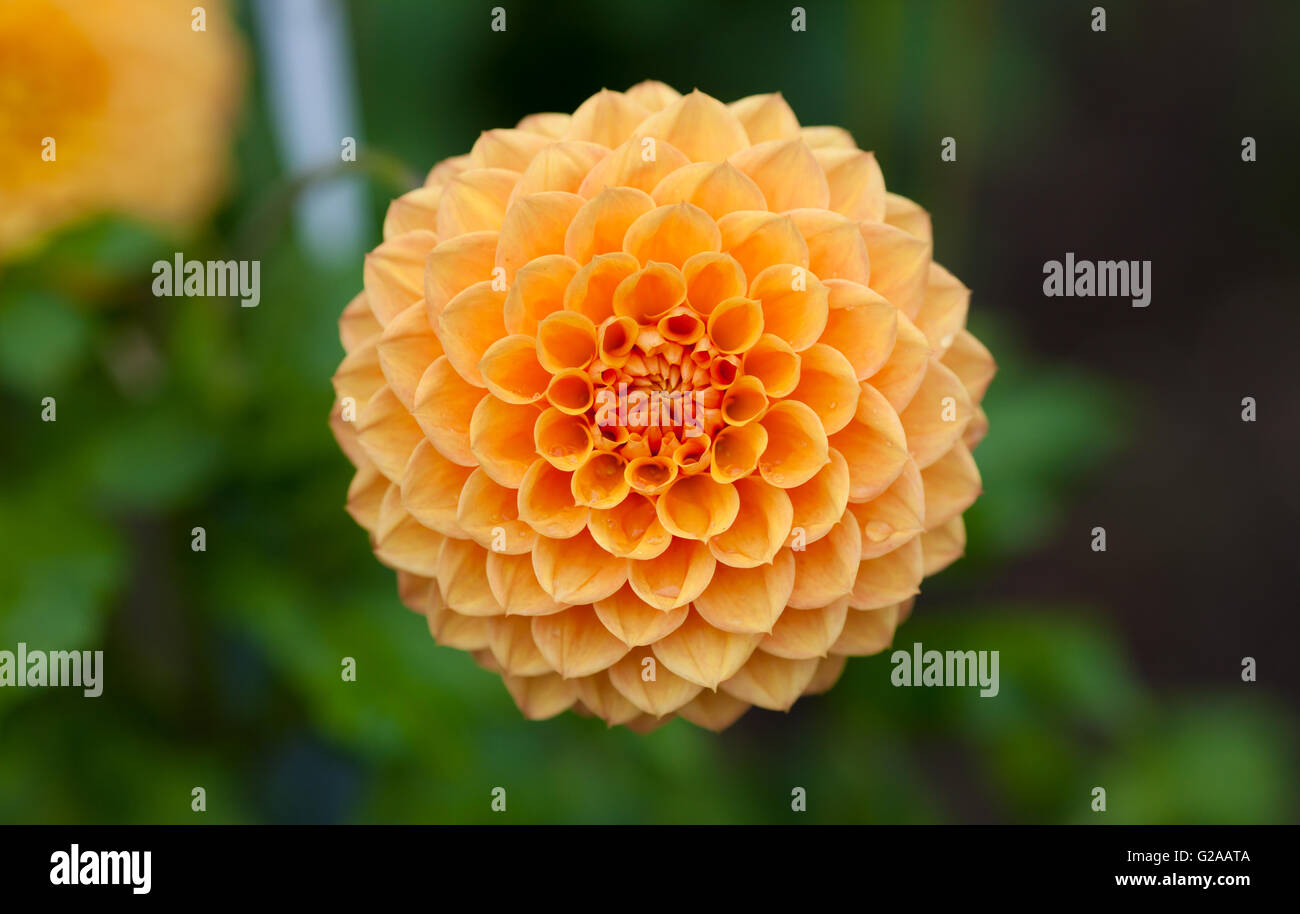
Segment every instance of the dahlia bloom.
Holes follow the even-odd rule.
[[[396,569],[402,600],[426,617],[433,636],[499,674],[524,715],[537,720],[571,708],[644,731],[677,715],[712,730],[727,727],[752,705],[778,710],[832,686],[850,656],[881,652],[910,610],[922,578],[951,564],[965,548],[962,514],[981,490],[971,451],[987,427],[979,403],[995,369],[988,351],[964,329],[970,291],[931,258],[930,218],[917,204],[887,191],[877,161],[838,127],[801,127],[781,95],[752,96],[730,104],[647,81],[623,93],[602,90],[570,114],[541,114],[481,135],[469,153],[437,164],[424,185],[391,203],[381,243],[365,260],[363,291],[344,309],[332,426],[356,470],[346,504],[382,562]]]
[[[205,31],[193,31],[193,5],[167,0],[4,0],[0,5],[0,255],[38,240],[44,232],[81,217],[110,209],[172,227],[184,226],[203,215],[216,200],[225,180],[227,136],[242,93],[243,52],[223,0],[204,1]]]

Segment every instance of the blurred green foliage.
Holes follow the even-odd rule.
[[[336,316],[360,284],[360,261],[323,265],[307,259],[285,224],[264,225],[262,306],[243,311],[226,300],[151,297],[149,264],[177,249],[177,241],[108,217],[75,227],[0,275],[0,405],[6,418],[0,496],[0,649],[81,647],[106,651],[104,697],[84,700],[76,690],[0,689],[0,822],[387,821],[440,822],[1262,822],[1294,820],[1295,720],[1289,711],[1223,685],[1201,694],[1158,694],[1140,680],[1122,644],[1094,606],[955,600],[950,595],[995,589],[1000,569],[1052,542],[1079,492],[1131,438],[1124,392],[1081,368],[1037,363],[993,308],[973,310],[972,327],[997,356],[1001,368],[985,403],[993,429],[977,453],[987,492],[968,516],[970,555],[938,579],[897,642],[1001,651],[1001,694],[991,701],[964,689],[893,689],[887,655],[852,661],[837,688],[783,716],[757,710],[720,737],[677,721],[645,737],[571,715],[538,724],[523,721],[499,681],[462,653],[436,647],[342,507],[350,470],[326,427],[338,346]],[[483,122],[472,107],[432,98],[432,87],[456,72],[447,56],[376,52],[392,41],[414,41],[426,14],[440,17],[440,44],[469,58],[485,39],[463,14],[406,3],[351,7],[368,129],[420,171],[466,145]],[[271,130],[256,95],[236,147],[242,175],[217,223],[183,247],[189,259],[225,257],[254,217],[261,203],[293,181],[270,168]],[[913,44],[892,43],[880,63],[911,73],[915,60],[977,47],[981,38],[894,10]],[[457,109],[459,120],[439,128],[409,115],[416,103]],[[964,209],[952,207],[947,260],[960,264]],[[834,93],[820,95],[816,120],[832,121],[853,103]],[[1014,42],[1005,66],[1034,68],[1031,50]],[[374,236],[392,186],[373,185]],[[199,819],[189,809],[193,786],[207,789],[207,812]],[[906,120],[888,162],[904,160],[912,129]],[[508,813],[489,812],[490,789],[507,787]],[[790,789],[808,789],[808,813],[790,813]],[[1108,813],[1090,812],[1092,787],[1107,787]],[[356,657],[358,681],[341,682],[340,658]],[[56,397],[58,422],[41,422],[41,398]],[[190,551],[192,527],[206,528],[207,552]],[[924,111],[924,100],[899,99],[900,110]],[[827,74],[791,76],[798,88]],[[821,29],[808,42],[834,41]]]

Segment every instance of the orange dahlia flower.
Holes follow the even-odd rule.
[[[224,0],[202,2],[203,20],[198,20],[195,5],[166,0],[3,0],[0,4],[0,255],[28,244],[61,224],[104,210],[120,211],[175,228],[192,222],[211,207],[225,182],[227,137],[242,93],[244,53]]]
[[[964,327],[970,291],[931,258],[930,218],[916,203],[887,192],[877,161],[838,127],[801,127],[781,95],[752,96],[730,104],[647,81],[624,93],[601,91],[570,114],[540,114],[482,134],[469,153],[437,164],[424,185],[391,203],[380,245],[365,260],[364,289],[344,310],[333,429],[356,468],[347,509],[369,533],[378,558],[397,570],[403,602],[425,615],[434,638],[498,673],[525,716],[544,719],[569,708],[644,730],[677,715],[710,729],[726,728],[751,706],[788,710],[799,696],[829,689],[851,656],[878,653],[890,644],[924,577],[950,565],[964,549],[962,514],[981,490],[971,451],[987,427],[979,403],[995,369],[991,355]]]

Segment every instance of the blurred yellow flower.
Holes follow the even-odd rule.
[[[174,228],[186,225],[209,211],[224,183],[230,130],[242,94],[243,50],[222,0],[204,0],[202,22],[192,11],[196,5],[167,0],[5,0],[0,5],[0,255],[37,242],[43,233],[80,217],[103,211],[119,211]]]
[[[964,550],[963,512],[981,491],[972,451],[987,427],[979,403],[995,369],[990,353],[964,329],[970,291],[932,259],[929,216],[913,202],[888,192],[876,160],[840,128],[802,127],[780,95],[755,96],[730,104],[647,81],[624,93],[601,91],[570,114],[542,114],[481,135],[470,152],[435,166],[425,185],[391,203],[381,244],[365,259],[364,289],[343,312],[333,429],[357,469],[347,503],[381,560],[397,570],[402,600],[426,616],[434,637],[500,674],[525,716],[542,719],[569,708],[644,730],[678,715],[707,728],[725,728],[751,706],[787,710],[799,696],[831,688],[848,658],[888,647],[924,577],[950,565]]]

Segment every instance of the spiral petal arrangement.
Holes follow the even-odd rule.
[[[497,673],[525,716],[544,719],[571,708],[644,731],[679,715],[707,729],[725,729],[751,706],[787,711],[800,696],[830,689],[850,656],[881,652],[909,612],[922,580],[959,558],[966,543],[962,515],[981,491],[972,451],[988,427],[980,402],[996,368],[988,351],[965,328],[970,290],[931,258],[930,219],[917,204],[887,191],[877,160],[837,127],[802,127],[780,95],[754,96],[726,105],[698,91],[685,95],[650,81],[622,93],[602,90],[569,114],[532,114],[514,128],[484,131],[469,153],[439,163],[423,185],[391,203],[381,243],[364,261],[364,287],[340,318],[345,356],[335,376],[334,432],[356,470],[346,504],[382,562],[397,570],[402,601],[425,616],[434,638]]]

